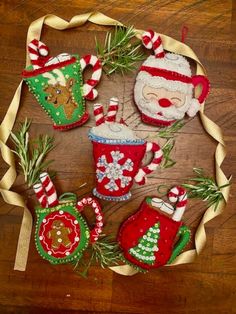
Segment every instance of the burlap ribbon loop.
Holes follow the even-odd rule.
[[[15,167],[14,156],[12,152],[6,143],[10,135],[10,133],[14,125],[17,114],[19,108],[22,88],[22,81],[18,87],[6,114],[0,126],[0,142],[1,152],[3,159],[9,166],[7,171],[2,178],[0,182],[0,191],[4,201],[9,204],[21,207],[24,211],[23,216],[18,243],[14,269],[22,271],[26,269],[27,260],[32,227],[32,217],[30,212],[26,206],[22,196],[10,190],[17,176]],[[93,12],[74,16],[69,22],[52,14],[46,15],[32,22],[28,30],[26,45],[34,38],[40,39],[43,25],[59,30],[64,30],[84,25],[88,21],[99,25],[112,26],[119,25],[124,26],[122,23],[99,12]],[[223,190],[224,201],[219,204],[217,211],[212,207],[208,208],[202,218],[195,235],[195,248],[187,251],[179,255],[173,263],[169,266],[193,262],[197,255],[200,254],[206,243],[205,223],[219,215],[223,210],[228,200],[230,187],[226,186]],[[226,147],[221,129],[204,114],[204,104],[201,108],[200,115],[202,123],[206,132],[218,142],[215,153],[215,162],[216,180],[217,184],[221,186],[229,183],[221,167],[221,165],[226,155]],[[207,74],[203,66],[192,49],[185,44],[165,35],[160,34],[163,44],[165,50],[183,55],[190,58],[196,62],[197,66],[196,74]],[[109,268],[119,274],[130,276],[139,272],[129,265],[122,265]],[[140,39],[143,32],[142,30],[136,30],[136,37]],[[27,52],[26,51],[26,67],[31,63]]]

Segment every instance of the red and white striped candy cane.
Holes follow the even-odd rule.
[[[34,185],[33,188],[35,192],[37,198],[41,206],[41,207],[46,208],[48,204],[47,199],[47,195],[46,197],[44,189],[41,183],[38,183]]]
[[[158,144],[152,142],[148,142],[147,144],[146,142],[146,153],[149,152],[153,152],[154,154],[154,156],[150,164],[146,166],[139,169],[134,179],[139,185],[141,185],[145,184],[146,180],[146,175],[151,173],[152,172],[157,169],[157,168],[161,162],[163,154]]]
[[[187,194],[185,189],[180,186],[176,186],[172,188],[171,188],[168,194],[168,196],[169,200],[173,203],[176,203],[176,206],[175,211],[172,217],[172,219],[176,221],[180,221],[181,220],[183,215],[186,208],[187,200]]]
[[[164,49],[163,49],[161,37],[156,33],[152,30],[149,30],[142,35],[142,39],[144,46],[148,49],[152,49],[154,50],[154,54],[156,58],[163,58],[165,55]]]
[[[108,111],[106,119],[106,121],[113,122],[115,122],[118,109],[119,103],[119,102],[118,98],[114,97],[110,99],[109,108],[108,106]]]
[[[104,225],[103,218],[104,220],[103,215],[100,204],[99,203],[97,200],[91,197],[86,197],[79,201],[78,201],[76,206],[79,211],[81,211],[85,208],[83,207],[87,205],[93,206],[92,207],[95,213],[96,219],[95,226],[90,232],[90,239],[91,243],[93,243],[97,241],[99,236],[102,233],[103,223]]]
[[[105,122],[103,107],[103,105],[101,104],[94,104],[94,114],[96,125],[97,126],[98,126],[103,123]]]
[[[87,66],[91,65],[93,73],[91,79],[88,79],[84,85],[83,86],[83,95],[86,99],[90,100],[94,100],[97,97],[98,93],[96,89],[94,88],[98,83],[99,82],[101,77],[102,71],[101,63],[97,57],[93,55],[86,55],[80,59],[81,70],[83,71]]]
[[[42,62],[39,58],[44,57],[48,56],[49,52],[49,50],[47,46],[45,44],[40,41],[36,39],[33,39],[28,45],[28,50],[30,59],[34,70],[38,69],[42,67]],[[47,60],[48,59],[45,59],[45,63]]]
[[[45,173],[40,174],[40,180],[42,183],[43,187],[45,190],[47,198],[48,203],[48,207],[53,207],[59,204],[58,198],[57,197],[57,193],[54,185],[47,172],[43,172]]]

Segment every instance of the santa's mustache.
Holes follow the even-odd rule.
[[[148,107],[148,111],[153,114],[161,113],[162,114],[167,118],[169,118],[180,119],[184,117],[186,111],[185,104],[182,106],[178,108],[174,105],[174,104],[169,107],[166,107],[164,108],[160,106],[158,101],[153,102],[155,101],[148,100],[143,98],[143,99],[140,100],[139,105],[141,107],[144,109],[147,109]]]

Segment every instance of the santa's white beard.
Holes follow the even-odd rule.
[[[135,101],[140,111],[149,117],[158,118],[157,114],[160,112],[164,119],[167,118],[167,120],[182,119],[189,108],[192,99],[192,95],[186,94],[185,101],[185,102],[182,106],[177,108],[177,107],[173,105],[169,107],[164,108],[159,105],[158,101],[153,102],[155,101],[145,99],[143,96],[142,92],[143,88],[146,84],[143,83],[139,81],[137,81],[135,87],[134,95]]]

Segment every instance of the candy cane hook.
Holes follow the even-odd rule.
[[[50,57],[46,58],[44,57],[48,56],[49,52],[49,50],[47,46],[42,42],[36,39],[33,39],[28,45],[28,50],[30,59],[34,70],[38,69],[42,67],[42,62],[40,59],[43,57],[45,58],[45,63],[49,58]]]
[[[140,169],[139,170],[134,179],[139,185],[141,185],[145,184],[146,180],[146,175],[151,173],[151,172],[155,171],[160,164],[162,160],[163,153],[158,144],[150,142],[149,141],[146,145],[146,152],[153,152],[154,154],[154,156],[150,164]]]
[[[180,221],[181,220],[183,215],[186,208],[187,200],[187,194],[185,189],[179,186],[176,186],[171,189],[168,194],[168,197],[171,202],[176,203],[176,208],[174,213],[172,217],[172,219],[176,221]]]
[[[83,71],[89,64],[90,66],[91,64],[93,73],[91,79],[87,80],[85,84],[83,86],[83,95],[86,99],[91,100],[93,100],[97,97],[98,93],[96,89],[94,88],[98,83],[100,80],[102,72],[102,69],[101,64],[99,60],[96,56],[92,55],[87,55],[80,59],[81,70]]]
[[[161,37],[156,33],[152,30],[148,30],[150,31],[145,32],[142,36],[143,45],[148,49],[152,49],[154,50],[154,54],[156,58],[163,58],[165,55],[164,49],[163,49]]]

